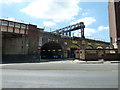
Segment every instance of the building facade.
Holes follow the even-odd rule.
[[[14,59],[19,61],[19,57],[22,60],[27,59],[29,56],[28,55],[32,54],[36,49],[38,45],[38,38],[39,32],[41,32],[44,30],[40,28],[39,27],[38,29],[36,25],[24,23],[20,22],[12,21],[5,19],[0,19],[0,41],[1,39],[0,48],[0,53],[2,60],[9,60],[13,59],[14,61]]]
[[[110,38],[111,42],[114,47],[114,48],[118,49],[118,53],[120,54],[120,0],[114,0],[114,2],[111,2],[111,0],[109,0],[108,8],[109,16],[109,20],[110,34]]]

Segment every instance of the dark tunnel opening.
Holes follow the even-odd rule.
[[[44,59],[58,59],[63,57],[63,50],[60,44],[59,44],[55,42],[49,42],[45,44],[44,44],[41,49],[41,58]]]

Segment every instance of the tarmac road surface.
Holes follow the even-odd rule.
[[[118,64],[86,64],[68,63],[29,63],[25,64],[19,64],[3,65],[2,68],[2,88],[118,88]]]

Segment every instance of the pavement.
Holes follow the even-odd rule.
[[[53,60],[50,61],[46,60],[42,60],[42,62],[36,62],[39,63],[44,64],[57,63],[71,63],[84,64],[115,64],[113,63],[119,64],[120,62],[120,61],[105,61],[101,59],[102,60],[94,61],[87,61],[79,60],[77,59],[73,60],[69,59],[71,60],[59,60],[61,61],[57,60],[51,61]],[[0,64],[0,66],[10,65],[19,64],[27,64],[27,63],[8,63],[6,64]],[[31,63],[28,63],[28,65],[29,64]]]
[[[109,61],[104,62],[100,61],[86,61],[88,62],[84,61],[74,60],[75,61],[67,60],[65,61],[54,61],[48,62],[32,63],[21,63],[1,64],[0,68],[3,69],[10,69],[25,70],[88,70],[86,71],[90,70],[94,70],[92,71],[97,70],[105,70],[103,71],[110,70],[116,70],[119,68],[117,67],[107,67],[113,65],[119,66],[118,65],[118,63],[112,63]],[[96,69],[95,67],[96,65]],[[103,67],[104,66],[106,67]]]

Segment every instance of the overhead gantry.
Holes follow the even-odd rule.
[[[85,38],[84,33],[84,29],[85,27],[84,22],[79,22],[81,23],[74,24],[60,29],[58,29],[52,32],[55,33],[62,35],[67,35],[71,36],[71,31],[73,31],[81,29],[81,37],[84,38]]]

